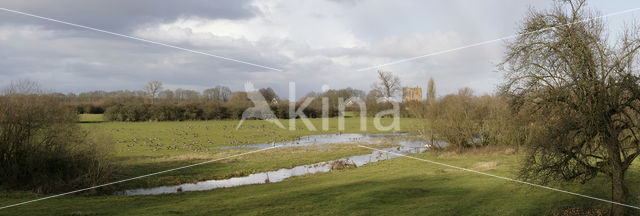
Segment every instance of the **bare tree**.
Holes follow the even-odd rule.
[[[218,95],[217,90],[216,88],[207,88],[209,89],[205,89],[202,93],[202,97],[206,99],[207,100],[214,100],[214,101],[218,99],[217,96]]]
[[[427,101],[429,105],[433,105],[435,101],[436,97],[436,94],[435,83],[433,79],[434,78],[429,78],[428,84],[427,87]]]
[[[12,82],[8,87],[4,89],[3,93],[6,95],[23,94],[23,95],[34,94],[42,94],[43,92],[41,89],[39,84],[33,81],[24,79],[26,80],[21,80],[16,82]]]
[[[229,101],[231,97],[232,92],[231,91],[229,87],[225,86],[218,86],[215,88],[219,89],[218,92],[218,99],[224,101]]]
[[[401,90],[401,86],[400,79],[391,72],[378,71],[379,82],[377,82],[372,85],[372,89],[378,92],[383,97],[388,101],[394,97],[398,95]]]
[[[269,103],[274,99],[278,100],[279,98],[278,96],[273,89],[269,87],[270,88],[263,88],[259,89],[259,91],[263,96],[268,103]]]
[[[383,97],[381,93],[379,91],[372,89],[367,93],[365,98],[367,101],[375,103],[375,101],[379,98]]]
[[[148,82],[146,86],[145,85],[144,90],[146,93],[151,99],[151,103],[153,104],[155,99],[158,95],[159,92],[162,91],[162,82],[155,80],[154,81]]]
[[[169,90],[165,90],[163,91],[162,91],[158,93],[158,97],[165,100],[173,100],[174,95],[173,91]]]
[[[445,141],[456,147],[460,152],[463,148],[474,147],[481,145],[473,140],[479,129],[481,120],[480,107],[470,88],[466,87],[458,90],[456,95],[451,94],[445,96],[439,100],[437,117],[432,113],[428,113],[427,117],[431,117],[430,136],[433,139],[433,134],[437,134],[439,140]],[[435,140],[431,140],[432,144]]]
[[[196,91],[192,90],[184,90],[182,93],[182,97],[186,100],[191,101],[195,101],[200,97],[200,93]]]
[[[625,173],[640,153],[640,130],[638,118],[640,111],[640,76],[632,72],[640,45],[639,28],[635,26],[624,33],[617,44],[609,42],[604,31],[606,28],[601,19],[595,19],[596,15],[586,9],[584,0],[563,1],[550,11],[532,11],[521,26],[521,34],[507,46],[506,61],[502,64],[507,72],[506,82],[502,89],[513,97],[516,107],[538,117],[533,120],[528,142],[530,149],[521,173],[524,179],[538,179],[543,183],[560,180],[585,182],[601,174],[608,176],[611,180],[613,201],[626,204],[628,197],[628,191],[624,179]],[[616,204],[612,204],[611,215],[625,215],[628,208]]]
[[[232,103],[237,104],[245,104],[250,103],[250,101],[247,95],[247,92],[233,92],[231,95],[230,100],[228,100]]]
[[[175,90],[174,91],[174,98],[179,101],[192,101],[196,100],[200,97],[200,93],[196,91],[179,88]]]
[[[429,142],[430,146],[435,147],[435,139],[433,131],[434,124],[436,124],[436,92],[434,79],[430,77],[428,82],[427,89],[427,102],[428,106],[426,110],[426,113],[424,113],[425,117],[429,120],[429,135],[428,135],[430,143]]]
[[[203,97],[208,100],[221,101],[228,101],[231,95],[231,90],[227,87],[218,85],[218,86],[204,90],[202,94]]]

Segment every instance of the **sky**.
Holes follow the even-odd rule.
[[[225,85],[236,91],[243,91],[245,82],[252,82],[256,88],[272,87],[281,97],[288,98],[290,82],[295,82],[297,99],[310,91],[321,91],[323,84],[335,89],[351,87],[367,91],[376,80],[376,70],[391,71],[399,77],[403,86],[419,86],[425,89],[430,76],[435,80],[438,96],[454,93],[460,88],[469,87],[478,95],[494,93],[503,76],[496,66],[503,57],[506,40],[368,70],[359,69],[512,35],[517,32],[518,26],[530,9],[540,10],[552,7],[554,1],[515,1],[509,0],[451,1],[429,0],[414,1],[320,0],[296,1],[266,0],[219,0],[215,1],[129,0],[96,1],[80,0],[2,0],[0,7],[152,41],[278,69],[274,70],[121,37],[0,10],[0,86],[6,86],[15,81],[27,79],[38,82],[46,90],[64,93],[75,93],[98,90],[141,90],[148,81],[158,80],[164,83],[165,89],[185,88],[199,91],[219,85]],[[640,7],[640,1],[588,1],[589,7],[604,14]],[[639,19],[640,10],[635,12],[606,18],[613,36],[625,25]]]

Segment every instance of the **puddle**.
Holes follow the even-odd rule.
[[[360,167],[366,164],[393,158],[400,157],[398,155],[374,150],[371,154],[352,156],[340,159],[299,166],[289,169],[284,168],[274,171],[256,173],[243,177],[237,177],[219,180],[211,180],[172,186],[164,186],[152,188],[125,190],[117,193],[121,195],[147,195],[184,192],[189,191],[200,191],[254,184],[261,184],[275,182],[280,182],[291,177],[317,173],[330,172],[334,163],[338,162],[342,162]],[[318,135],[306,136],[299,140],[295,141],[279,143],[274,143],[283,147],[304,146],[319,144],[354,143],[362,142],[367,143],[375,142],[381,140],[372,138],[386,137],[405,136],[406,134],[335,134],[331,135]],[[403,154],[424,152],[428,149],[423,140],[401,140],[393,139],[394,147],[386,148],[382,150]],[[264,148],[272,146],[274,144],[260,144],[256,145],[233,146],[232,148]],[[446,143],[440,141],[439,146],[446,146]]]

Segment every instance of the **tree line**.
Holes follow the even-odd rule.
[[[106,120],[119,121],[174,121],[197,120],[240,119],[244,110],[254,105],[243,91],[232,92],[229,87],[222,86],[206,89],[201,92],[179,88],[174,90],[163,89],[161,81],[151,81],[140,90],[134,91],[127,90],[111,91],[95,91],[73,94],[49,93],[51,97],[72,107],[80,114],[105,114]],[[367,107],[365,115],[372,116],[382,110],[389,109],[393,106],[378,101],[379,98],[390,98],[397,95],[399,88],[399,82],[392,86],[386,86],[384,91],[375,88],[367,93],[361,90],[352,88],[336,89],[330,89],[323,92],[310,92],[298,101],[294,102],[296,109],[300,108],[301,102],[308,98],[316,98],[302,111],[306,116],[313,118],[322,116],[322,98],[328,98],[329,117],[335,117],[339,115],[338,111],[340,102],[344,103],[346,111],[360,112],[360,101]],[[278,96],[272,88],[262,88],[257,90],[264,98],[274,112],[277,118],[289,119],[289,101]],[[408,116],[407,112],[403,111],[403,116]],[[344,101],[339,101],[340,97]]]

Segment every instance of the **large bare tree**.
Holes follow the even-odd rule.
[[[150,82],[149,82],[145,85],[144,90],[151,99],[151,103],[153,104],[156,97],[157,97],[159,92],[162,91],[162,82],[155,80]]]
[[[520,35],[508,45],[505,62],[502,64],[507,72],[506,81],[503,90],[513,97],[515,104],[520,110],[539,117],[537,121],[532,122],[529,140],[530,151],[526,159],[521,173],[523,178],[540,180],[544,183],[560,180],[587,182],[600,174],[608,176],[611,182],[613,202],[626,203],[629,196],[624,178],[627,170],[640,153],[640,131],[638,126],[640,110],[640,77],[633,72],[640,43],[637,26],[627,29],[619,38],[618,43],[610,43],[605,32],[606,26],[601,19],[594,18],[598,15],[587,9],[584,0],[573,0],[559,2],[553,9],[546,11],[532,11],[521,26]],[[628,209],[622,205],[612,204],[611,215],[625,215]]]
[[[372,89],[376,91],[383,97],[388,101],[394,97],[398,95],[401,90],[401,86],[400,79],[391,72],[383,71],[377,71],[379,82],[377,82],[372,85]]]
[[[24,94],[22,95],[35,94],[42,94],[44,93],[41,89],[39,84],[33,81],[29,80],[20,80],[16,82],[11,82],[10,86],[3,90],[2,94],[7,95]]]

